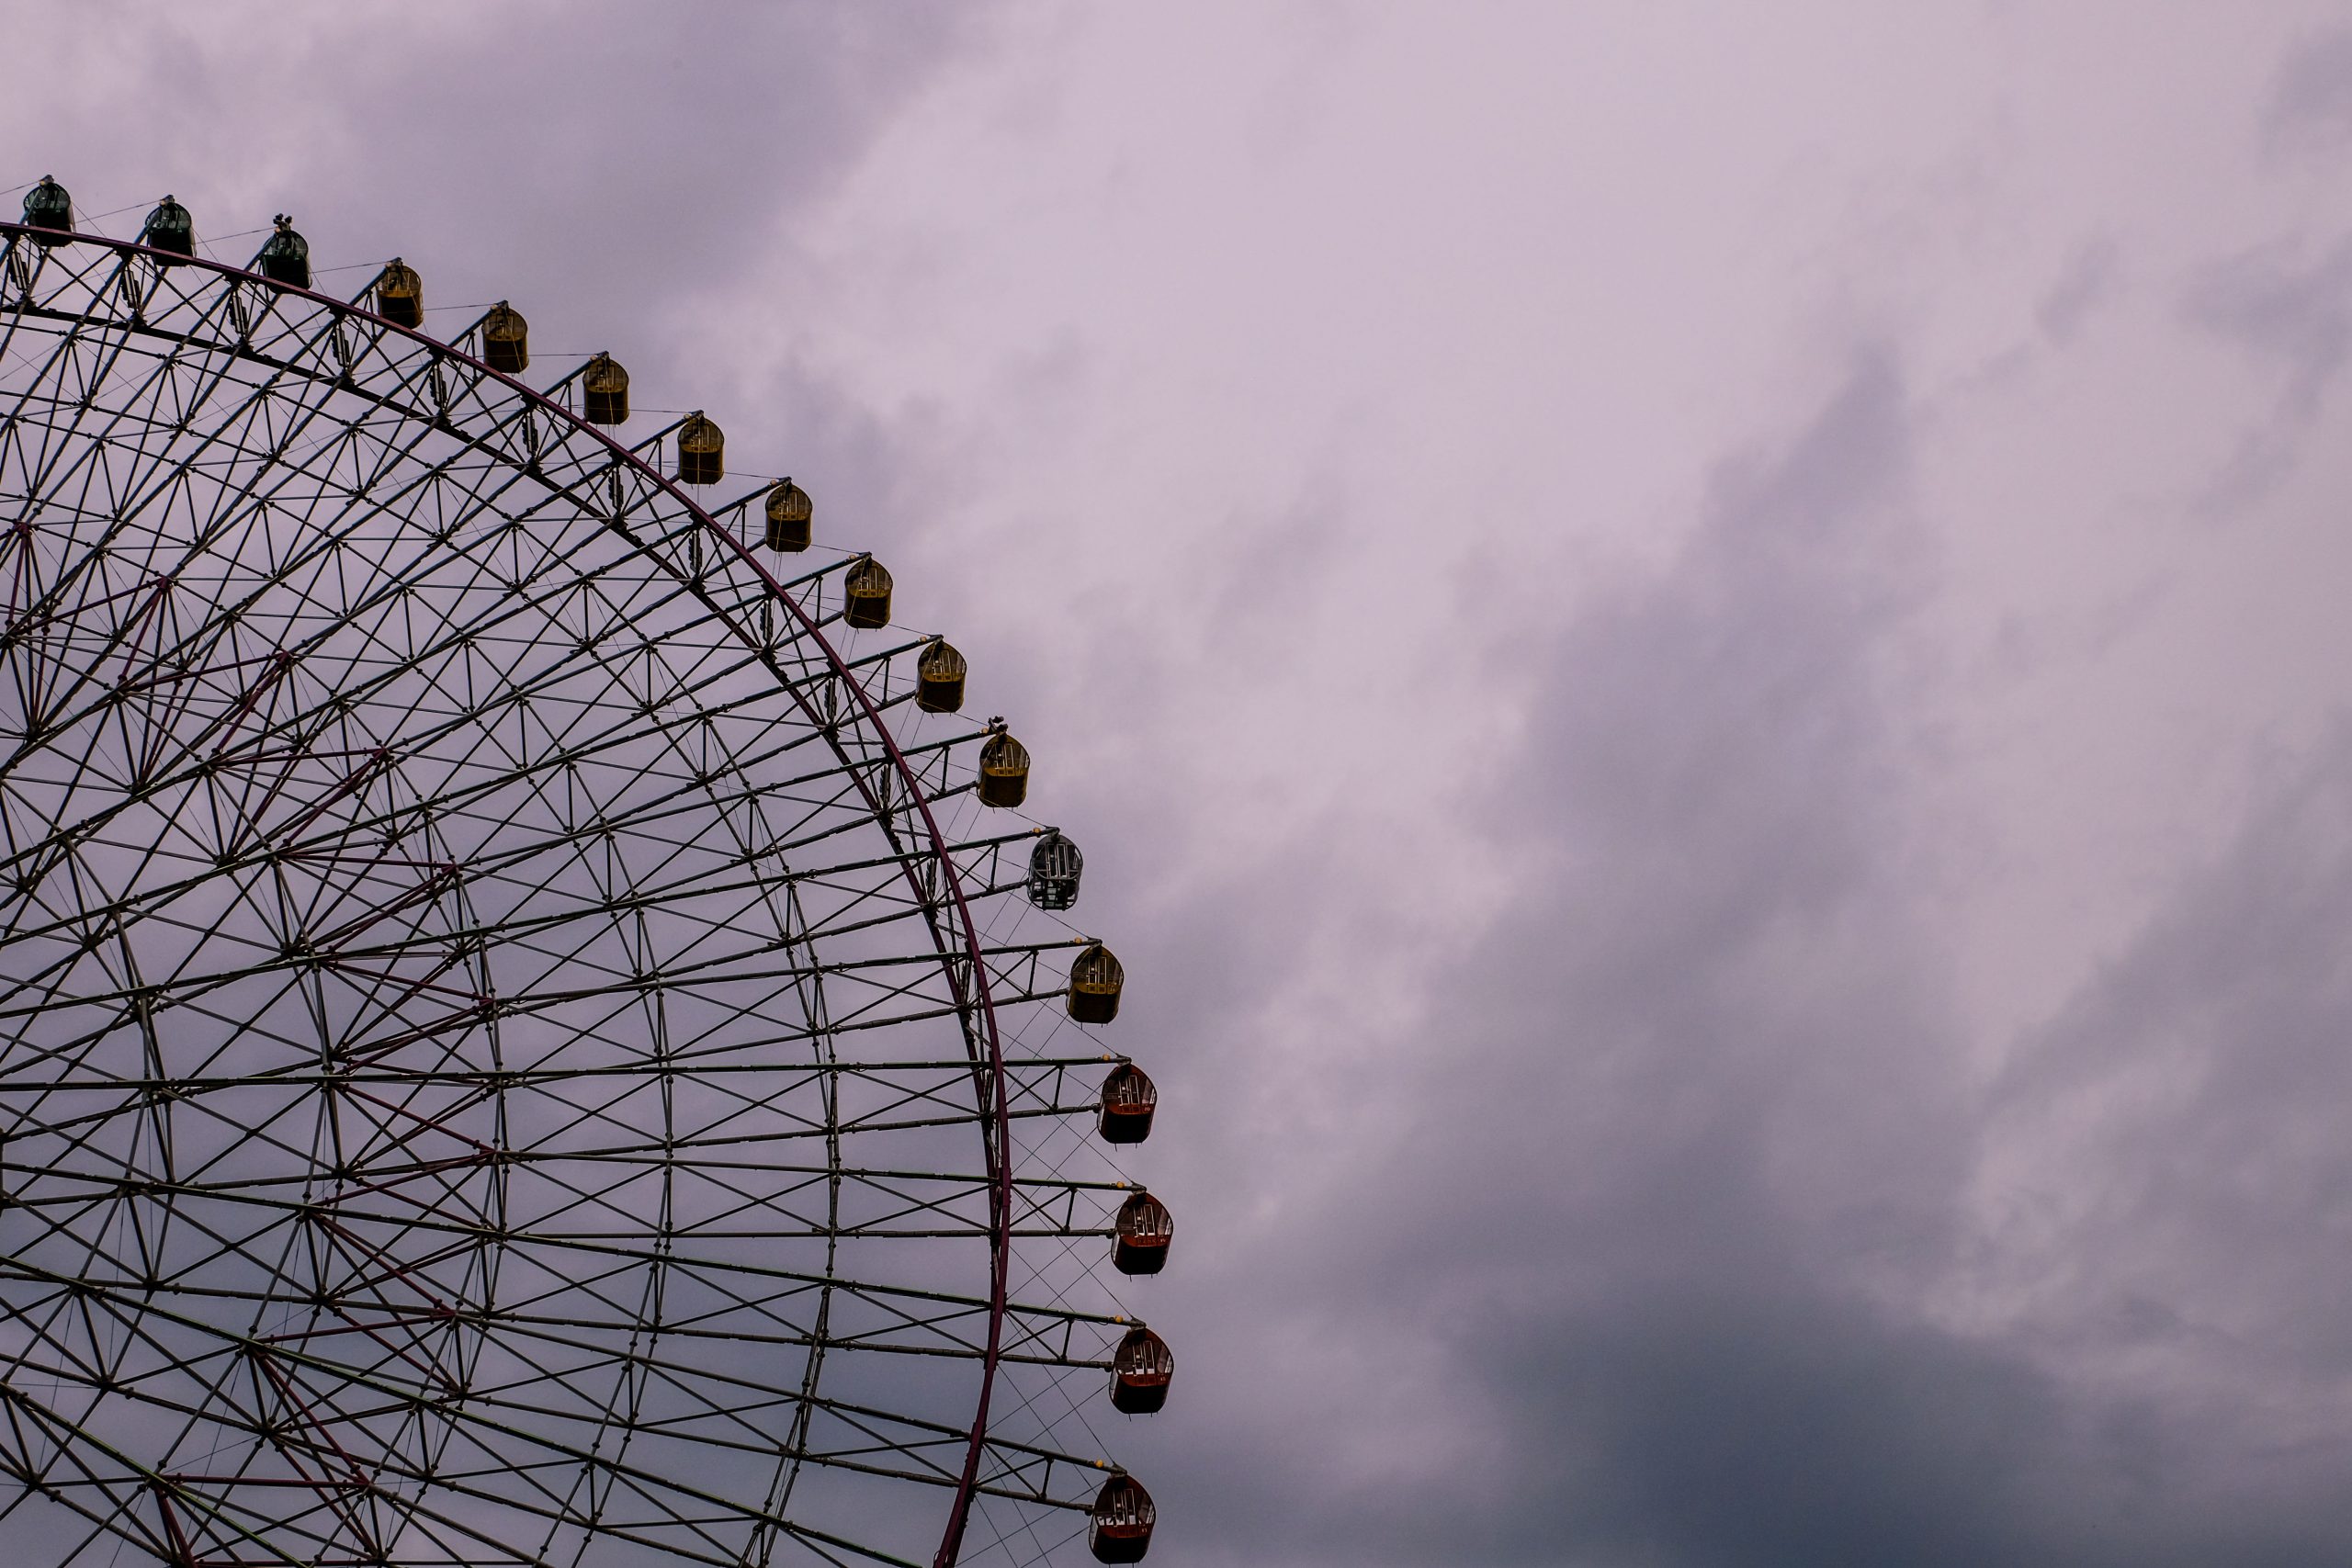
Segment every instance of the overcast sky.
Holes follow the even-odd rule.
[[[641,408],[708,408],[742,468],[795,474],[816,496],[823,537],[874,549],[897,574],[903,620],[947,631],[972,659],[975,709],[1009,715],[1038,760],[1031,803],[1085,846],[1086,916],[1130,973],[1118,1035],[1163,1088],[1155,1139],[1133,1162],[1180,1219],[1170,1270],[1134,1296],[1181,1359],[1168,1411],[1104,1432],[1162,1506],[1153,1562],[1181,1565],[2335,1564],[2352,1561],[2352,7],[2323,4],[108,4],[12,5],[0,131],[12,186],[53,173],[116,233],[170,189],[232,260],[288,209],[343,293],[400,253],[450,330],[511,296],[543,356],[610,348],[631,367]]]

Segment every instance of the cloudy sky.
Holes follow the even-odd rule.
[[[897,573],[905,620],[948,630],[1039,760],[1031,799],[1088,851],[1087,915],[1130,971],[1121,1040],[1162,1084],[1160,1129],[1136,1165],[1179,1214],[1175,1261],[1136,1298],[1182,1361],[1169,1411],[1107,1435],[1162,1506],[1154,1562],[1206,1565],[2325,1564],[2352,1561],[2352,10],[2339,4],[128,4],[16,5],[0,128],[13,186],[52,172],[118,233],[170,189],[228,255],[288,209],[349,293],[397,252],[447,308],[513,297],[541,355],[613,349],[649,408],[709,408],[744,465],[799,477],[829,539],[872,547]]]

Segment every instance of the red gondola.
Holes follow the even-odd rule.
[[[1113,1564],[1135,1563],[1145,1559],[1157,1514],[1148,1493],[1132,1476],[1121,1473],[1106,1480],[1090,1513],[1088,1535],[1090,1550],[1098,1562]]]
[[[1102,1086],[1097,1131],[1107,1143],[1118,1145],[1139,1144],[1148,1136],[1156,1107],[1156,1088],[1150,1078],[1132,1063],[1121,1063],[1107,1075]]]
[[[1136,1326],[1126,1335],[1114,1353],[1110,1388],[1111,1402],[1116,1410],[1128,1414],[1152,1414],[1163,1408],[1172,1378],[1173,1355],[1164,1341],[1149,1329]]]
[[[1163,1269],[1172,1235],[1172,1216],[1165,1205],[1147,1192],[1138,1192],[1130,1197],[1122,1206],[1116,1217],[1114,1267],[1120,1272],[1130,1276],[1155,1274]]]

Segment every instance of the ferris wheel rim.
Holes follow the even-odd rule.
[[[792,617],[830,670],[854,694],[861,721],[878,740],[918,814],[956,910],[960,943],[987,1048],[985,1067],[988,1100],[986,1153],[991,1165],[989,1316],[978,1396],[962,1467],[933,1568],[951,1568],[957,1560],[989,1439],[988,1419],[1002,1354],[1003,1327],[1008,1307],[1013,1215],[1011,1134],[1003,1049],[979,936],[950,845],[933,811],[933,799],[853,666],[825,636],[821,626],[745,544],[673,479],[605,430],[547,394],[454,344],[345,300],[243,267],[96,233],[55,231],[0,219],[0,242],[12,254],[27,241],[42,246],[85,245],[175,268],[189,267],[322,307],[340,318],[363,318],[373,330],[394,333],[499,383],[575,434],[591,435],[621,465],[667,495],[754,576]],[[235,354],[236,342],[188,336],[217,352]],[[793,690],[794,704],[809,712],[807,694]],[[949,966],[949,985],[959,993],[965,984]],[[858,786],[872,809],[876,805],[862,776]],[[902,872],[913,885],[914,869],[908,863]]]

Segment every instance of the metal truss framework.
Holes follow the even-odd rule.
[[[48,244],[0,224],[0,1374],[1,1528],[61,1564],[110,1562],[121,1543],[183,1565],[1035,1561],[1074,1536],[1107,1461],[1068,1446],[1130,1320],[1095,1278],[1124,1181],[1085,1136],[1104,1051],[1052,1007],[1081,937],[1031,914],[1017,895],[1032,831],[974,800],[978,727],[913,705],[916,637],[846,627],[839,561],[780,582],[735,536],[765,488],[707,509],[662,473],[673,426],[628,448],[576,416],[575,376],[536,391],[469,354],[481,322],[443,344],[322,296],[96,237]]]

